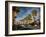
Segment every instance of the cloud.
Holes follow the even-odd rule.
[[[38,12],[39,12],[39,8],[29,8],[31,9],[28,8],[26,9],[19,9],[21,10],[19,14],[16,19],[16,21],[18,21],[24,19],[27,15],[32,13],[32,10],[36,9],[37,11]],[[26,11],[25,12],[25,10],[26,10]]]

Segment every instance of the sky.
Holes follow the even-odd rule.
[[[16,17],[17,17],[16,20],[17,21],[24,19],[27,15],[32,13],[32,9],[33,11],[35,9],[37,12],[38,14],[40,12],[40,8],[38,7],[20,7],[19,9],[20,11]]]

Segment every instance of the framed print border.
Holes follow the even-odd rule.
[[[41,34],[45,34],[45,3],[37,2],[28,2],[16,1],[5,1],[5,36],[13,36],[24,35],[30,35]],[[8,32],[9,34],[8,29],[8,2],[12,2],[10,3],[14,2],[21,3],[25,3],[29,4],[27,3],[31,4],[29,3],[34,4],[43,4],[43,18],[44,16],[43,21],[43,25],[44,23],[43,28],[43,32],[41,33],[32,33],[20,34],[13,34],[9,35]]]

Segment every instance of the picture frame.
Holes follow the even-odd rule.
[[[41,2],[22,2],[22,1],[5,1],[5,36],[18,36],[18,35],[35,35],[35,34],[45,34],[45,3],[41,3]],[[32,22],[30,18],[32,18],[31,15],[34,16],[33,18],[34,18],[34,21]],[[15,13],[16,11],[19,12],[18,15],[16,15],[16,13]],[[26,15],[29,15],[30,14],[30,18],[29,18],[29,16],[27,18]],[[29,23],[29,22],[27,22],[27,20],[29,20],[30,19],[31,22]],[[35,19],[39,18],[39,20],[35,21]],[[25,22],[25,19],[26,19],[26,23],[23,23],[23,20],[24,20],[24,22]],[[37,16],[38,15],[38,17],[35,18],[35,16]],[[34,10],[34,14],[32,10]],[[37,25],[37,21],[39,22]],[[32,11],[32,14],[30,14],[31,12]],[[16,19],[17,21],[15,21]],[[26,18],[23,17],[26,17]],[[35,11],[35,10],[37,10]],[[15,16],[17,16],[15,17]],[[15,19],[15,18],[17,18]],[[21,21],[19,22],[19,21]],[[14,23],[14,22],[16,22]],[[30,24],[32,24],[30,25]],[[23,26],[23,25],[25,25]],[[36,12],[36,13],[35,12]],[[24,15],[25,15],[25,16]],[[22,26],[22,27],[21,27]],[[28,27],[29,26],[29,27]],[[30,28],[29,28],[30,27]]]

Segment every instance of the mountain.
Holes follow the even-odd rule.
[[[31,19],[32,17],[30,13],[28,16],[27,16],[23,19],[20,21],[27,20],[33,20]]]

